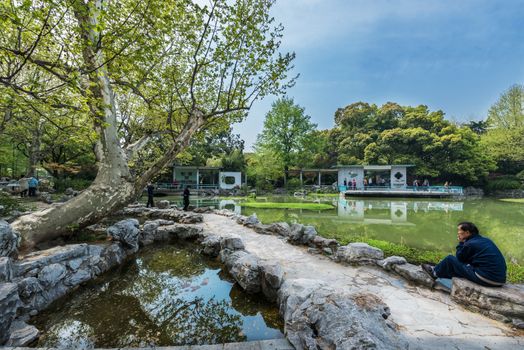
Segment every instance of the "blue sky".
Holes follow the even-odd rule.
[[[273,13],[274,17],[285,26],[283,50],[296,52],[295,72],[301,75],[296,84],[287,94],[306,110],[312,121],[321,129],[332,128],[335,110],[357,101],[381,104],[391,101],[404,105],[424,104],[435,110],[444,110],[448,119],[459,121],[484,119],[488,109],[510,85],[524,82],[524,0],[286,0],[277,0]],[[244,138],[248,151],[262,130],[264,118],[276,97],[268,97],[262,101],[257,101],[244,122],[234,126],[234,131]]]

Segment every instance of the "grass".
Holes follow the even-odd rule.
[[[317,210],[322,210],[333,209],[333,206],[329,204],[315,203],[291,203],[269,202],[244,202],[239,204],[240,206],[253,208],[268,209],[296,209]]]
[[[503,198],[505,199],[501,199],[499,200],[505,202],[518,203],[523,203],[524,205],[524,198]]]
[[[341,195],[338,193],[308,193],[307,196],[310,197],[322,197],[333,198],[337,198]]]
[[[341,242],[341,244],[346,244],[352,242],[361,242],[369,244],[371,246],[381,249],[384,253],[386,257],[395,255],[405,257],[407,261],[414,264],[429,263],[436,264],[450,253],[439,251],[429,251],[416,249],[403,245],[380,240],[371,239],[363,237],[357,237],[356,239],[352,239],[345,242]],[[524,283],[524,266],[511,262],[507,261],[507,283]]]

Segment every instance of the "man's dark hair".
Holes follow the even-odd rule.
[[[466,231],[473,235],[479,234],[479,231],[475,224],[474,224],[471,222],[460,222],[457,226],[461,228],[464,231]]]

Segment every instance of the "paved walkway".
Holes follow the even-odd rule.
[[[415,286],[396,276],[385,272],[377,267],[349,267],[334,262],[326,257],[308,254],[306,248],[288,244],[278,237],[258,234],[251,229],[237,224],[229,218],[213,214],[204,214],[203,229],[209,232],[220,235],[237,234],[243,238],[247,250],[260,258],[280,263],[285,273],[285,278],[303,278],[320,279],[332,286],[347,291],[371,292],[382,298],[391,310],[391,319],[405,336],[410,344],[410,349],[513,349],[524,349],[524,332],[517,333],[500,322],[495,321],[476,313],[470,312],[452,301],[448,294]]]

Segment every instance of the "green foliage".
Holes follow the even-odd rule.
[[[23,211],[25,210],[24,206],[15,198],[9,194],[2,191],[0,191],[0,205],[4,207],[4,209],[2,214],[5,214],[10,212],[14,210]]]
[[[524,198],[502,198],[504,199],[499,199],[500,201],[514,203],[524,203]]]
[[[290,190],[294,190],[300,188],[301,186],[300,179],[296,178],[292,178],[287,181],[286,188]]]
[[[426,106],[402,107],[394,103],[387,103],[380,107],[361,102],[357,102],[337,111],[334,117],[338,130],[334,133],[338,142],[337,151],[339,164],[414,164],[416,175],[433,178],[444,178],[459,182],[478,182],[485,178],[490,170],[494,170],[494,162],[481,148],[478,135],[469,128],[455,125],[445,119],[442,111],[430,111]]]
[[[524,281],[524,266],[512,262],[508,262],[507,265],[507,281],[510,283],[523,283]]]
[[[315,129],[316,125],[310,122],[310,117],[304,114],[305,109],[294,103],[293,99],[283,98],[274,102],[270,111],[267,113],[262,133],[258,135],[257,142],[254,148],[258,151],[264,149],[273,153],[282,161],[283,168],[286,172],[293,165],[304,164],[304,156],[309,155],[309,145],[312,144],[312,133]]]
[[[498,178],[491,180],[489,180],[485,188],[488,193],[491,193],[495,191],[507,190],[511,190],[518,189],[522,188],[522,184],[516,178],[512,177],[505,177],[503,178]]]
[[[333,209],[333,206],[329,204],[317,203],[295,203],[273,202],[243,202],[239,204],[241,206],[253,208],[268,209],[294,209],[317,210],[322,210]]]
[[[278,155],[266,149],[262,149],[252,154],[247,155],[247,171],[248,181],[258,189],[264,191],[273,189],[278,180],[282,177],[283,162]]]
[[[91,185],[92,181],[93,180],[89,180],[77,178],[67,178],[63,179],[55,179],[54,182],[54,189],[58,192],[63,192],[68,188],[72,188],[75,190],[79,191],[85,189]]]

